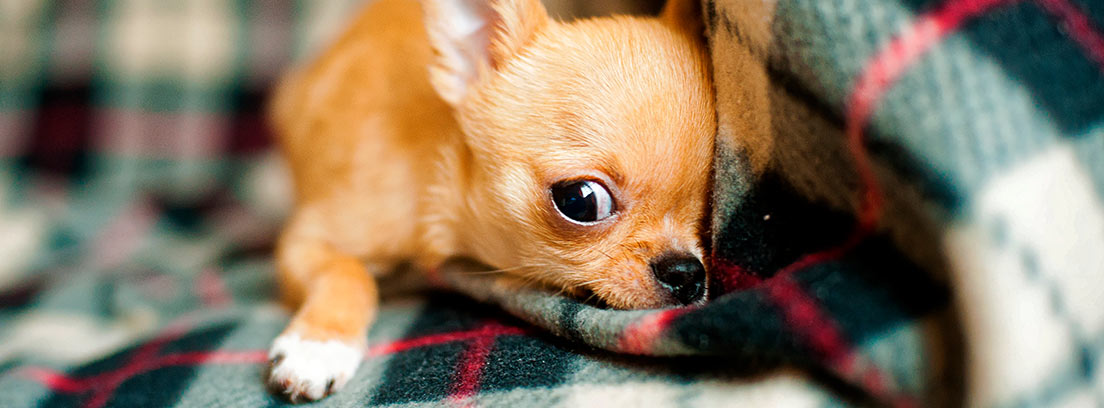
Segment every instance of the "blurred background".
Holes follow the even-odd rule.
[[[19,279],[22,273],[47,268],[85,252],[84,244],[120,246],[142,245],[142,235],[116,231],[116,242],[102,242],[113,222],[138,222],[138,213],[179,218],[151,221],[192,233],[215,212],[234,207],[235,215],[224,214],[223,222],[241,224],[226,239],[265,243],[288,205],[287,188],[271,157],[271,143],[261,112],[270,85],[293,61],[305,59],[343,28],[364,0],[189,0],[185,1],[139,0],[90,1],[2,0],[0,4],[0,205],[0,288]],[[547,0],[549,11],[562,18],[619,13],[655,13],[661,1],[619,1]]]
[[[271,297],[270,257],[272,241],[290,204],[290,192],[261,113],[272,82],[294,61],[305,59],[341,30],[365,0],[104,0],[0,0],[0,328],[0,369],[15,356],[49,356],[53,360],[81,361],[146,333],[159,324],[204,306],[225,305],[243,298]],[[548,0],[549,11],[562,18],[619,13],[655,13],[661,1]]]

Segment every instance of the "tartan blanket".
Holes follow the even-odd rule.
[[[718,96],[719,130],[711,235],[711,302],[703,307],[615,312],[548,293],[500,288],[469,261],[456,261],[439,268],[431,285],[399,278],[388,283],[365,363],[347,388],[317,405],[588,406],[592,405],[901,406],[1104,406],[1104,68],[1104,3],[1091,0],[704,0]],[[0,406],[266,406],[283,404],[262,388],[266,348],[289,316],[273,302],[272,241],[289,206],[290,191],[261,114],[268,85],[287,62],[320,47],[358,1],[271,2],[117,0],[92,2],[73,1],[0,3],[0,388]],[[745,86],[754,77],[766,79],[762,89]]]

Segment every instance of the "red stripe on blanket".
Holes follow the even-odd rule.
[[[766,293],[779,308],[790,329],[807,343],[809,347],[832,370],[866,389],[869,393],[889,402],[896,407],[913,407],[919,405],[912,398],[901,394],[888,385],[884,376],[876,365],[867,363],[864,357],[853,348],[835,321],[821,308],[816,299],[810,296],[788,275],[772,280],[766,287]]]
[[[468,347],[460,357],[457,367],[457,377],[454,381],[449,399],[455,405],[461,407],[469,407],[473,405],[469,398],[477,394],[488,358],[493,348],[496,337],[480,337],[469,343]]]
[[[20,370],[20,374],[42,384],[51,390],[56,392],[67,393],[75,393],[87,390],[87,381],[80,379],[76,379],[69,377],[62,373],[41,367],[27,367]]]
[[[739,290],[747,289],[756,286],[761,283],[763,279],[749,271],[743,266],[715,255],[711,257],[712,267],[718,277],[718,282],[722,287],[721,293],[728,293]]]
[[[847,101],[846,124],[847,145],[862,187],[857,225],[849,238],[839,246],[804,256],[778,272],[771,281],[767,291],[781,309],[790,326],[828,363],[829,367],[847,379],[866,388],[868,392],[885,400],[896,406],[916,406],[916,401],[900,394],[887,384],[885,376],[872,364],[863,363],[863,358],[847,340],[833,319],[788,276],[792,273],[814,265],[839,259],[854,248],[875,231],[884,210],[884,197],[865,147],[864,132],[877,106],[905,71],[935,46],[969,20],[985,14],[997,7],[1015,3],[1021,0],[951,0],[931,12],[925,13],[871,58],[858,78]]]
[[[655,351],[659,337],[664,333],[675,318],[697,308],[693,306],[688,306],[674,309],[669,309],[650,313],[629,324],[623,331],[619,340],[618,349],[623,352],[634,354],[649,354]]]
[[[820,308],[816,300],[810,297],[788,275],[771,281],[766,287],[766,293],[774,302],[778,306],[790,329],[806,340],[808,344],[820,357],[834,364],[853,352],[850,346],[835,322]]]
[[[188,332],[191,323],[177,323],[170,326],[160,335],[134,352],[123,367],[114,372],[99,376],[100,381],[94,381],[93,393],[83,406],[87,408],[100,408],[105,406],[120,385],[128,379],[139,373],[147,371],[145,367],[150,360],[154,359],[163,347],[170,342],[178,339]]]
[[[41,367],[26,367],[19,370],[23,375],[43,384],[54,391],[66,393],[82,392],[104,388],[115,382],[124,380],[140,372],[148,371],[150,367],[157,366],[164,357],[156,357],[156,351],[160,350],[166,342],[183,333],[173,332],[171,336],[162,336],[141,347],[133,353],[127,364],[115,370],[83,378],[77,378],[69,377],[62,373]],[[188,354],[206,354],[204,353],[184,353]],[[264,357],[262,352],[262,362]]]
[[[875,230],[884,210],[884,197],[865,147],[864,132],[876,107],[902,74],[931,49],[968,20],[979,16],[997,7],[1012,4],[1023,0],[961,0],[949,1],[936,10],[923,14],[870,59],[859,76],[847,101],[846,124],[847,145],[862,187],[857,225],[852,233],[842,244],[829,249],[805,255],[777,272],[774,276],[781,276],[841,257],[860,243]],[[1092,36],[1094,32],[1086,17],[1064,0],[1037,0],[1050,3],[1064,3],[1067,7],[1054,6],[1070,17],[1063,20],[1072,27],[1080,27],[1087,49],[1098,49],[1104,54],[1104,40]],[[749,275],[734,265],[721,266],[729,272],[724,275]]]
[[[877,106],[905,71],[913,66],[915,62],[968,20],[979,16],[997,7],[1015,3],[1021,0],[962,0],[946,2],[942,7],[922,15],[910,26],[900,33],[868,62],[856,82],[847,102],[846,131],[848,147],[854,161],[863,189],[858,225],[851,239],[840,248],[851,248],[875,230],[884,209],[884,199],[864,144],[864,132]]]
[[[104,406],[119,385],[134,376],[172,366],[190,366],[208,364],[259,364],[267,362],[267,351],[261,350],[233,351],[206,351],[177,353],[160,356],[155,355],[165,344],[183,334],[179,329],[173,329],[134,352],[127,365],[115,370],[83,378],[75,378],[54,370],[42,367],[26,367],[19,369],[20,375],[39,383],[55,392],[72,394],[95,391],[84,406]],[[473,330],[439,334],[401,340],[370,347],[366,353],[365,358],[401,352],[411,349],[459,341],[490,342],[501,336],[528,334],[525,329],[491,324]],[[480,377],[473,377],[476,385]]]
[[[938,9],[920,16],[915,23],[901,33],[867,63],[848,100],[847,123],[848,144],[864,187],[864,193],[859,224],[854,237],[834,252],[844,252],[855,245],[875,228],[882,212],[883,199],[865,150],[863,133],[877,105],[905,71],[932,48],[967,22],[997,8],[1017,3],[1022,0],[964,0],[948,2]],[[1034,0],[1033,2],[1057,19],[1066,28],[1066,32],[1104,72],[1104,35],[1078,6],[1067,0]],[[854,357],[837,361],[839,370],[873,391],[884,389],[885,377],[874,371],[854,372],[855,362]],[[828,258],[832,250],[806,258],[822,257]],[[836,346],[829,343],[829,350],[835,350]]]
[[[1104,35],[1099,28],[1095,26],[1086,13],[1073,3],[1067,0],[1034,0],[1038,5],[1057,19],[1065,26],[1067,35],[1080,45],[1091,59],[1096,62],[1099,68],[1104,72]]]
[[[477,329],[466,331],[429,335],[412,339],[398,341],[369,348],[367,352],[368,356],[374,356],[395,353],[415,348],[451,342],[473,340],[482,338],[503,336],[506,335],[522,335],[528,333],[525,329],[514,327],[496,325],[487,325]]]

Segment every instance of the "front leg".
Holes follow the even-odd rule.
[[[270,363],[268,377],[268,385],[294,402],[318,400],[342,388],[352,377],[363,358],[366,342],[366,331],[374,319],[378,304],[378,295],[375,281],[358,259],[340,252],[321,240],[298,234],[294,221],[282,236],[277,253],[277,261],[283,291],[287,300],[298,307],[288,326],[274,341],[269,353]]]

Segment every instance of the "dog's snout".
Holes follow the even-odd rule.
[[[695,257],[689,254],[670,254],[659,257],[652,261],[650,265],[655,277],[661,286],[671,294],[673,298],[682,304],[691,304],[701,299],[705,291],[705,272],[703,264]]]

